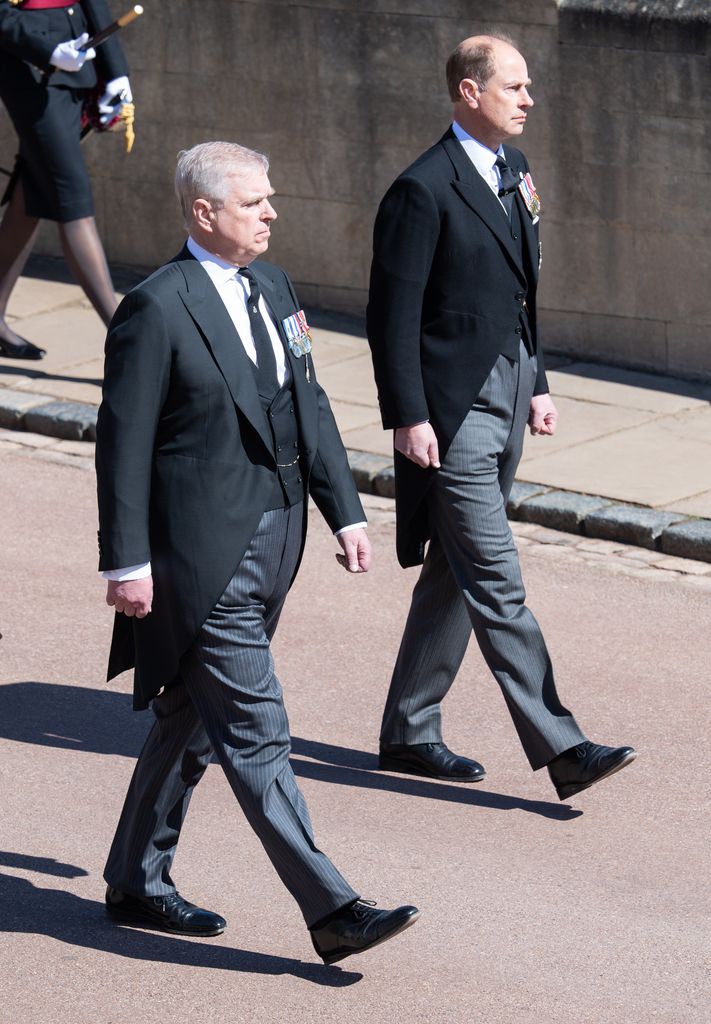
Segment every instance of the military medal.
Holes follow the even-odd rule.
[[[529,213],[534,220],[540,215],[541,207],[541,200],[529,172],[524,175],[520,171],[520,178],[518,190],[524,202]]]
[[[298,312],[282,320],[282,324],[287,337],[289,348],[293,355],[297,358],[309,353],[312,348],[312,340],[309,328],[303,310],[299,310]]]

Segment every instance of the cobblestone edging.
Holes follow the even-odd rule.
[[[536,484],[515,482],[507,506],[508,518],[586,537],[635,545],[659,553],[711,563],[711,520],[689,517],[679,513],[660,511],[613,501],[600,497],[559,490]],[[393,465],[389,460],[373,454],[349,451],[349,463],[360,492],[395,498]]]
[[[529,483],[515,482],[507,507],[508,518],[586,537],[634,545],[664,554],[711,563],[711,520],[689,517],[679,513],[659,511],[609,500],[601,497],[560,490]],[[46,395],[0,388],[0,427],[46,435],[66,441],[95,441],[97,408],[90,404],[59,401]],[[350,450],[347,455],[359,492],[390,498],[395,498],[393,462],[383,456]]]

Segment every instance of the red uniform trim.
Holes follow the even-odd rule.
[[[34,10],[51,9],[66,8],[72,6],[78,6],[79,0],[24,0],[19,9],[26,10]]]

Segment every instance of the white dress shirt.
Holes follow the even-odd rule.
[[[501,144],[495,152],[472,137],[454,120],[452,127],[452,131],[461,144],[465,152],[480,175],[489,186],[498,199],[498,192],[501,187],[501,178],[499,169],[496,165],[496,160],[499,156],[505,158],[504,148]],[[504,205],[499,198],[500,206],[505,210]]]
[[[246,305],[249,294],[249,282],[238,273],[239,269],[201,247],[192,237],[188,237],[187,248],[198,261],[211,279],[233,322],[246,353],[252,362],[257,366],[257,356]],[[291,372],[282,341],[261,294],[258,307],[272,342],[276,362],[278,382],[281,386],[291,381]],[[149,562],[119,569],[102,571],[103,579],[120,582],[129,580],[145,578],[152,574]],[[335,532],[335,536],[348,531],[366,526],[365,521],[349,525]]]

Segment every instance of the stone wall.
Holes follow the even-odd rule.
[[[125,157],[119,137],[90,138],[85,145],[95,184],[98,218],[110,261],[144,267],[154,266],[176,251],[184,238],[171,186],[176,151],[209,138],[230,138],[270,153],[279,219],[274,229],[271,257],[288,268],[304,302],[361,315],[366,297],[372,223],[378,200],[396,173],[446,129],[450,112],[442,75],[446,56],[460,39],[487,27],[512,33],[527,58],[536,102],[523,142],[543,201],[542,325],[548,349],[657,371],[711,379],[711,259],[709,243],[710,145],[708,4],[684,0],[324,0],[147,0],[145,17],[124,32],[137,102],[137,141],[133,154]],[[0,165],[10,163],[15,143],[5,117],[0,121]],[[57,253],[56,233],[49,224],[42,229],[38,250]]]

